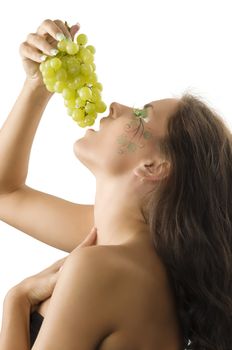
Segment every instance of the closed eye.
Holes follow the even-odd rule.
[[[141,127],[142,127],[142,132],[140,136],[140,139],[144,132],[144,126],[143,122],[144,124],[143,118],[146,117],[147,114],[146,107],[145,105],[143,109],[133,109],[134,114],[136,118],[139,123],[139,124],[136,130],[135,131],[135,132],[132,139],[137,135]]]

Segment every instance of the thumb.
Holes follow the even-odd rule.
[[[71,26],[70,31],[70,33],[73,40],[74,38],[74,37],[77,32],[80,28],[80,24],[78,23],[74,24],[76,25]]]

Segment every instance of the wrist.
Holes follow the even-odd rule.
[[[50,98],[54,93],[48,91],[44,83],[40,81],[39,80],[26,78],[24,82],[24,87],[28,88],[32,91],[37,93],[41,95],[43,95],[48,98]]]
[[[4,306],[11,304],[20,304],[26,308],[31,309],[32,307],[29,300],[26,292],[19,286],[15,286],[8,291],[4,299]]]

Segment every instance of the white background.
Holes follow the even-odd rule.
[[[25,76],[18,51],[20,43],[24,41],[28,33],[34,32],[45,18],[67,20],[70,25],[80,21],[82,32],[88,35],[89,43],[96,47],[95,62],[99,80],[103,85],[103,99],[107,105],[114,101],[130,106],[134,105],[139,106],[158,99],[179,96],[186,90],[201,95],[207,103],[219,113],[232,130],[231,76],[232,46],[231,34],[232,30],[231,13],[229,9],[230,1],[197,0],[157,1],[148,0],[86,1],[15,1],[9,0],[0,4],[0,28],[1,38],[0,71],[1,82],[0,87],[0,128],[3,125],[21,89]],[[85,129],[79,128],[66,113],[62,97],[57,94],[51,100],[45,111],[34,140],[30,158],[29,171],[26,184],[34,188],[77,203],[93,204],[95,193],[95,179],[88,169],[77,160],[73,152],[73,142],[85,134]],[[8,290],[23,279],[40,271],[68,253],[51,247],[0,221],[0,315],[4,296]],[[100,114],[94,128],[98,131],[100,118],[108,115],[108,107],[105,113]]]

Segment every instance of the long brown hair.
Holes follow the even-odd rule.
[[[156,251],[166,267],[176,301],[178,315],[184,336],[184,345],[186,349],[197,350],[231,350],[232,338],[232,139],[230,130],[218,114],[198,97],[185,92],[180,99],[179,110],[169,118],[166,137],[159,141],[161,153],[171,162],[171,172],[169,177],[165,179],[159,188],[149,196],[145,212]]]

